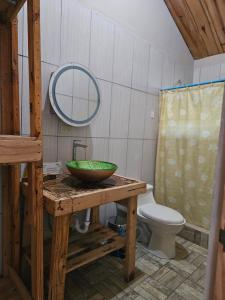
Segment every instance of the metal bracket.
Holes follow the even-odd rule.
[[[220,229],[219,236],[219,241],[223,246],[223,250],[225,253],[225,229]]]

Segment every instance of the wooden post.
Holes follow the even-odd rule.
[[[99,223],[99,206],[95,207],[93,207],[91,211],[91,223],[94,224]]]
[[[43,197],[42,192],[43,188],[42,160],[34,163],[29,163],[28,167],[29,189],[29,200],[31,203],[31,242],[32,284],[32,295],[35,300],[43,300],[44,296],[43,295]],[[29,77],[30,99],[30,127],[31,135],[37,137],[37,139],[42,139],[41,120],[41,65],[40,42],[40,0],[27,0],[28,16],[28,42],[29,64]]]
[[[17,272],[19,272],[20,262],[20,251],[21,247],[20,238],[20,169],[19,165],[12,165],[11,168],[11,183],[12,215],[12,265]],[[12,93],[12,116],[13,130],[13,134],[18,135],[20,134],[20,114],[19,91],[19,81],[18,58],[18,22],[16,17],[11,23],[11,55]]]
[[[126,243],[126,247],[125,268],[125,280],[128,282],[134,279],[135,273],[135,264],[136,244],[136,233],[137,213],[137,196],[133,196],[127,200],[127,224]]]
[[[63,300],[64,298],[65,279],[66,275],[66,261],[68,248],[69,230],[71,215],[63,215],[65,216],[54,217],[53,222],[52,246],[51,253],[50,277],[49,284],[49,291],[48,300]]]
[[[225,93],[224,91],[221,119],[221,125],[220,129],[218,149],[216,165],[214,185],[214,191],[212,201],[212,210],[210,227],[209,242],[206,274],[204,294],[204,300],[224,300],[225,280],[225,254],[223,244],[219,242],[220,230],[225,230],[225,164]],[[221,241],[222,243],[223,237],[221,236],[222,240]]]
[[[12,93],[10,85],[11,81],[11,76],[10,72],[11,68],[11,59],[10,55],[11,51],[10,33],[11,29],[9,25],[0,24],[0,76],[1,102],[1,133],[4,134],[12,133],[12,127],[10,121],[12,113],[12,106],[11,97]],[[9,180],[10,174],[10,167],[3,166],[2,169],[2,188],[3,210],[3,230],[2,234],[3,250],[3,275],[6,276],[8,275],[8,266],[11,262],[12,257],[11,248],[11,215],[10,206],[9,199],[10,201],[9,188],[10,184]]]
[[[1,134],[19,134],[20,130],[19,107],[18,67],[18,37],[17,20],[15,19],[11,22],[0,25],[0,63],[1,67],[0,72],[1,107]],[[19,194],[19,166],[5,166],[2,168],[3,174],[2,178],[3,190],[3,273],[6,277],[8,274],[8,270],[9,264],[13,266],[18,273],[19,269],[20,247]]]
[[[225,256],[224,247],[223,245],[219,243],[218,246],[217,255],[216,268],[215,285],[213,291],[213,299],[216,300],[222,300],[224,299],[225,283]],[[223,205],[223,206],[221,218],[221,229],[225,229],[225,194],[224,192]]]

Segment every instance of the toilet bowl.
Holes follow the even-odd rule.
[[[151,237],[148,243],[147,247],[151,253],[161,258],[169,259],[174,258],[176,254],[175,249],[175,238],[177,234],[181,231],[186,222],[184,218],[180,213],[175,210],[165,206],[156,203],[153,194],[153,186],[147,183],[147,189],[146,193],[138,196],[138,202],[137,211],[138,221],[144,223],[151,233]],[[118,210],[122,209],[119,205]]]

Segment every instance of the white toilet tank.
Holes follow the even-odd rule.
[[[152,204],[156,203],[153,195],[153,186],[151,184],[147,184],[146,188],[147,189],[146,192],[147,193],[141,194],[138,196],[138,206],[146,204]]]

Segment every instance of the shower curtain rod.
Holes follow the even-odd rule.
[[[164,88],[159,91],[173,90],[185,88],[190,87],[204,85],[212,83],[216,83],[225,82],[225,79],[219,79],[221,80],[210,81],[198,83],[188,84],[180,86],[174,87]]]

